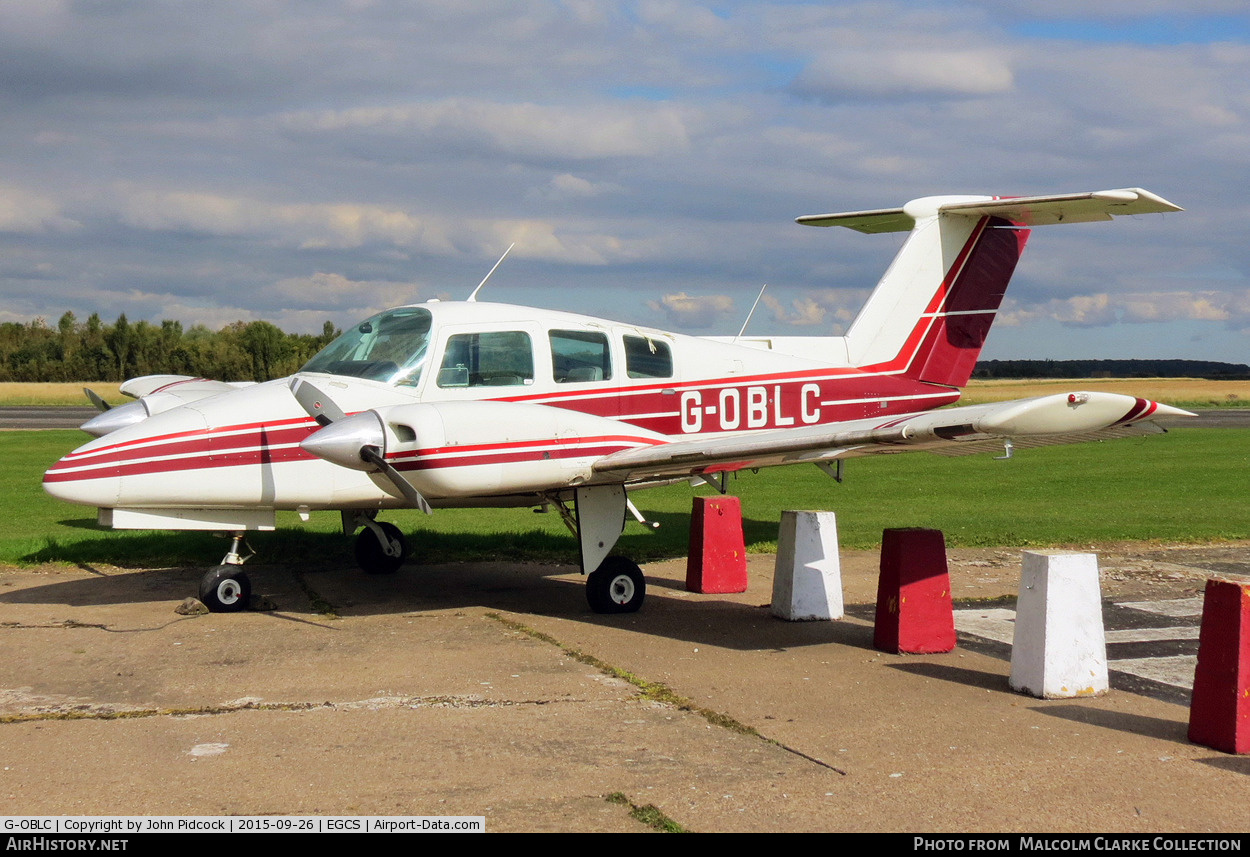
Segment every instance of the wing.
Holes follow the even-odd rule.
[[[253,382],[224,382],[184,375],[150,375],[129,379],[119,386],[119,390],[124,394],[133,398],[142,398],[160,392],[174,392],[190,400],[233,390],[244,386],[248,386]]]
[[[648,480],[798,463],[812,463],[866,455],[921,451],[944,455],[962,455],[1002,449],[1007,440],[1017,449],[1164,432],[1152,419],[1163,416],[1193,416],[1187,411],[1139,398],[1119,394],[1075,392],[989,404],[960,407],[884,419],[867,419],[809,427],[677,441],[610,454],[594,464],[596,473],[627,481]]]

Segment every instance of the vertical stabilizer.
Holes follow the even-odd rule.
[[[867,371],[900,374],[922,382],[959,387],[967,384],[1033,225],[1109,220],[1115,215],[1177,211],[1181,208],[1145,190],[1129,189],[1006,199],[984,196],[947,196],[916,199],[900,208],[798,217],[800,225],[842,226],[866,233],[910,231],[905,243],[849,329],[844,341],[851,364]]]

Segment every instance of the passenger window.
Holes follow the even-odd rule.
[[[601,332],[557,330],[549,333],[552,354],[554,379],[558,383],[570,383],[609,380],[612,376],[608,337]]]
[[[628,378],[671,378],[673,374],[673,364],[670,346],[665,342],[642,336],[624,335],[627,374]]]
[[[456,334],[449,337],[437,378],[437,385],[442,388],[493,386],[511,386],[533,383],[533,356],[531,339],[527,333],[518,331]]]

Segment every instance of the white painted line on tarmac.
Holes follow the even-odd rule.
[[[1169,640],[1198,640],[1200,630],[1199,626],[1182,626],[1162,628],[1136,628],[1105,631],[1106,643],[1124,643]]]
[[[1014,639],[1015,611],[1003,608],[992,608],[983,610],[965,609],[955,611],[955,622],[957,631],[1011,645]]]
[[[1192,691],[1194,674],[1197,662],[1197,656],[1160,657],[1116,660],[1110,662],[1110,669],[1122,672]]]
[[[1187,617],[1202,616],[1203,597],[1192,597],[1193,598],[1157,601],[1135,602],[1117,602],[1119,606],[1138,610],[1150,613],[1174,617]]]

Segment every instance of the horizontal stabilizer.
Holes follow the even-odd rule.
[[[915,200],[900,208],[802,216],[795,219],[798,224],[813,226],[841,226],[865,233],[909,231],[921,217],[936,215],[980,217],[985,216],[1000,217],[1018,225],[1031,226],[1111,220],[1112,216],[1181,211],[1180,207],[1144,189],[1128,188],[1092,192],[1009,198],[985,197],[932,197]]]

